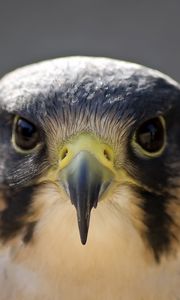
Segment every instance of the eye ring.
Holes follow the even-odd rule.
[[[31,122],[23,117],[19,116],[15,116],[13,124],[12,137],[12,143],[16,151],[25,154],[30,153],[35,150],[39,146],[40,142],[40,137],[39,132],[36,126]]]
[[[140,125],[136,131],[133,136],[132,143],[133,149],[134,147],[135,152],[144,157],[154,158],[160,156],[163,152],[166,146],[166,124],[164,119],[162,116],[158,116],[145,121]]]

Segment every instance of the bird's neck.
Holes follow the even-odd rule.
[[[170,299],[167,295],[179,285],[177,260],[162,261],[161,264],[156,264],[151,255],[143,243],[138,233],[133,227],[125,215],[119,218],[112,207],[102,203],[98,210],[92,212],[89,236],[87,244],[84,246],[80,243],[76,217],[74,209],[70,209],[69,204],[64,203],[59,211],[55,206],[49,213],[45,214],[41,221],[36,228],[33,239],[30,243],[26,245],[17,243],[11,250],[11,254],[13,257],[13,271],[9,269],[9,273],[14,275],[14,282],[21,285],[21,281],[17,283],[17,274],[21,274],[25,282],[24,285],[30,288],[31,292],[36,294],[40,293],[38,300],[42,299],[42,294],[46,295],[44,299],[47,300],[53,299],[57,300],[62,299],[111,299],[115,300],[121,299],[126,300],[135,299]],[[29,299],[27,295],[22,300]],[[147,294],[151,296],[147,298]]]

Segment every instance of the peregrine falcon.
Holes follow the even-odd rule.
[[[3,77],[0,82],[0,300],[171,300],[180,300],[180,123],[180,85],[169,77],[157,71],[135,64],[106,58],[84,57],[68,57],[48,61],[21,68]]]

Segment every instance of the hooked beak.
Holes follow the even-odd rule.
[[[81,240],[82,244],[86,244],[89,226],[91,209],[96,208],[99,200],[104,193],[107,189],[111,182],[114,176],[112,171],[98,161],[94,155],[87,151],[82,151],[77,154],[65,168],[61,171],[60,180],[66,192],[70,198],[72,203],[75,207],[77,212],[77,217],[80,235]]]

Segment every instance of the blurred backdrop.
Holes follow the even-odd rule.
[[[0,76],[13,69],[20,66],[42,60],[61,56],[78,55],[107,56],[140,63],[160,70],[168,74],[180,82],[180,0],[88,0],[0,0]]]

